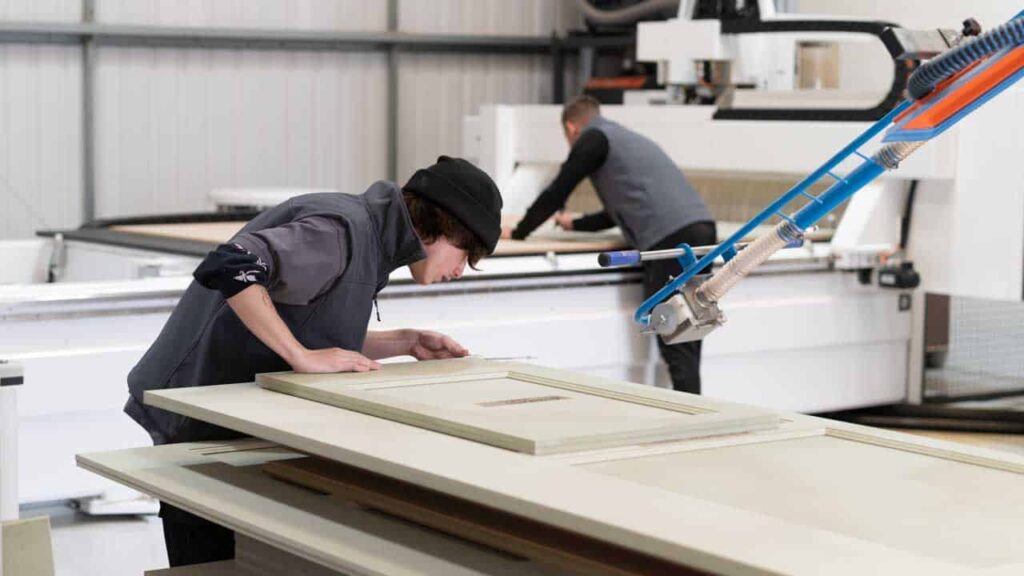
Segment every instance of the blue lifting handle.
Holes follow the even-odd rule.
[[[613,251],[600,253],[598,257],[598,262],[601,267],[609,267],[635,265],[641,263],[641,253],[637,250],[627,250],[625,251]]]
[[[684,249],[670,250],[643,252],[635,250],[603,252],[598,255],[598,262],[601,267],[615,267],[640,264],[643,260],[652,259],[658,260],[682,256],[687,253]],[[804,239],[800,238],[792,241],[785,245],[784,248],[801,248],[804,244]],[[705,254],[712,246],[699,248],[694,253]],[[737,248],[743,248],[747,244],[733,244]]]

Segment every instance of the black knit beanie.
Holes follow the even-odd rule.
[[[434,165],[417,171],[403,188],[438,205],[450,213],[479,238],[487,248],[489,253],[493,253],[501,233],[501,216],[502,200],[497,186],[487,174],[464,159],[440,156]]]

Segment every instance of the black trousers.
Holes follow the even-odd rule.
[[[688,342],[672,345],[666,345],[659,336],[658,341],[660,353],[667,366],[675,390],[696,394],[701,393],[700,369],[701,341]],[[685,243],[695,247],[715,244],[718,240],[714,222],[698,222],[689,225],[656,243],[650,250],[660,250],[674,248],[680,244]],[[648,261],[643,264],[644,276],[644,295],[647,299],[665,285],[671,277],[679,276],[683,270],[676,259]]]
[[[226,528],[165,503],[161,503],[160,515],[163,521],[164,537],[170,566],[175,567],[233,559],[235,557],[234,532]]]

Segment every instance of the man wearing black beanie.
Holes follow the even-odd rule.
[[[417,171],[403,189],[390,182],[376,182],[360,195],[321,193],[295,197],[258,215],[239,234],[210,253],[194,272],[194,279],[155,342],[128,376],[130,396],[124,410],[151,434],[155,444],[219,440],[237,436],[234,432],[142,404],[144,391],[253,381],[257,373],[290,370],[313,373],[377,370],[379,359],[407,354],[421,360],[466,356],[470,352],[451,338],[435,332],[416,330],[367,331],[376,296],[396,268],[408,266],[416,283],[427,284],[459,278],[467,266],[494,252],[500,233],[501,196],[492,179],[466,160],[441,156],[433,166]],[[233,532],[164,503],[160,508],[170,564],[176,566],[230,559],[234,554]]]

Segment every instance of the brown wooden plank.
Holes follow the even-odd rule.
[[[238,566],[236,560],[228,560],[226,561],[221,561],[170,568],[146,571],[143,576],[258,576],[249,571]]]
[[[706,573],[616,545],[465,500],[399,480],[333,461],[312,457],[265,463],[263,470],[279,479],[341,499],[352,501],[436,530],[512,554],[582,574],[616,576],[662,575],[697,576]]]

